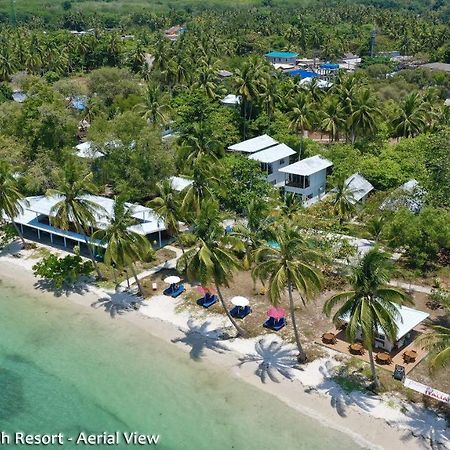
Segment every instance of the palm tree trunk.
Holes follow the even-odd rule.
[[[113,275],[115,287],[115,291],[117,291],[119,284],[117,278],[117,274],[116,269],[115,267],[111,267],[113,268]]]
[[[137,276],[133,263],[130,263],[130,267],[134,278],[138,287],[139,291],[140,294],[142,298],[145,298],[144,291],[141,283]]]
[[[101,272],[97,262],[95,258],[95,256],[91,248],[88,238],[86,234],[84,234],[85,240],[86,245],[89,253],[89,255],[93,263],[95,269],[97,273],[97,275],[100,280],[104,279],[102,272]]]
[[[20,230],[16,223],[13,219],[14,218],[10,218],[11,222],[15,229],[18,235],[21,240],[24,249],[26,245],[26,243],[24,239],[23,235]]]
[[[215,286],[221,303],[224,310],[228,318],[236,329],[237,331],[237,337],[247,337],[247,335],[246,331],[241,328],[233,317],[231,316],[225,303],[221,292],[218,284],[215,281]]]
[[[376,370],[372,349],[369,345],[368,350],[369,358],[372,375],[373,383],[376,390],[378,390],[380,387],[380,383],[377,375]]]
[[[290,281],[288,281],[288,286],[289,302],[291,319],[294,331],[295,338],[297,347],[299,352],[297,359],[299,363],[305,363],[307,359],[306,353],[304,351],[301,343],[296,321],[294,304],[292,292],[292,285]]]

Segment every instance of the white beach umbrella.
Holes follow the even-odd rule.
[[[231,301],[234,305],[241,307],[245,307],[245,306],[249,305],[249,301],[247,298],[240,296],[236,296],[232,298]]]
[[[164,282],[168,284],[176,284],[180,282],[181,281],[180,277],[176,276],[169,276],[164,279]]]

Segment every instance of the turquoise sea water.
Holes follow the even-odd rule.
[[[185,352],[152,336],[120,319],[106,321],[100,320],[87,309],[73,306],[66,299],[36,298],[22,293],[3,282],[0,286],[0,432],[55,433],[76,437],[79,432],[96,433],[122,431],[161,435],[157,449],[208,449],[212,450],[233,449],[243,450],[279,448],[284,449],[355,449],[359,447],[346,436],[323,427],[316,421],[300,415],[272,397],[242,382],[234,380],[228,375],[202,361],[194,363]],[[122,443],[114,447],[102,445],[88,448],[129,448]],[[62,448],[75,448],[74,444],[67,444]]]

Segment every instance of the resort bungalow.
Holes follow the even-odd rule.
[[[24,212],[15,218],[16,223],[26,238],[35,239],[53,244],[71,248],[76,244],[83,248],[86,244],[86,236],[75,231],[75,227],[69,230],[63,230],[52,224],[54,217],[52,209],[61,199],[57,196],[38,196],[26,198],[21,204]],[[149,208],[139,205],[126,203],[135,222],[128,227],[129,230],[148,237],[152,242],[157,240],[162,247],[162,234],[166,229],[164,221]],[[89,195],[84,198],[100,206],[95,216],[96,223],[92,226],[90,235],[97,229],[106,229],[114,215],[114,200],[105,197]],[[103,247],[103,243],[99,241],[91,241],[92,246]]]
[[[374,189],[373,185],[360,174],[356,173],[346,179],[345,183],[351,191],[353,195],[352,203],[363,202],[366,200],[370,192]]]
[[[291,192],[302,196],[303,200],[308,200],[319,199],[325,194],[326,188],[326,181],[327,175],[331,173],[332,162],[318,155],[298,161],[279,170],[285,175],[284,187],[286,192]]]
[[[428,313],[404,306],[396,306],[398,313],[395,322],[397,329],[397,333],[395,342],[391,342],[383,333],[380,329],[376,334],[375,337],[374,347],[385,350],[390,353],[394,350],[398,350],[409,344],[411,342],[413,335],[413,329],[425,320],[429,315]],[[356,337],[357,340],[361,340],[362,336],[359,330]],[[348,317],[342,317],[342,322],[347,323],[348,321]]]
[[[272,51],[264,55],[265,57],[270,63],[275,64],[289,64],[293,66],[297,65],[296,64],[296,60],[298,56],[298,54],[294,52],[276,51]]]
[[[290,162],[290,158],[297,154],[295,151],[285,144],[282,143],[258,152],[251,154],[248,158],[260,162],[261,170],[266,173],[268,182],[276,185],[281,183],[284,184],[285,175],[279,171],[282,168],[288,166]]]
[[[193,184],[193,180],[183,177],[176,176],[172,176],[169,180],[173,189],[174,190],[178,192],[182,191]]]
[[[280,169],[289,165],[296,152],[285,144],[281,144],[276,140],[265,134],[228,147],[228,151],[238,152],[244,155],[248,155],[250,159],[257,161],[261,164],[261,170],[267,174],[267,181],[273,184],[284,183],[284,174],[280,173]]]
[[[241,96],[237,96],[233,94],[227,94],[221,101],[221,103],[225,106],[231,107],[232,108],[236,108],[240,105],[241,101]]]

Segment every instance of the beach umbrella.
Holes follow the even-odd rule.
[[[213,292],[214,291],[210,288],[206,286],[199,286],[198,285],[197,290],[200,294],[204,294],[208,293],[212,294]]]
[[[281,308],[271,307],[267,312],[267,314],[268,316],[278,320],[284,317],[285,317],[285,309],[280,307]]]
[[[181,281],[180,277],[176,276],[169,276],[164,279],[164,281],[165,283],[170,284],[176,284],[180,282]]]
[[[231,303],[239,307],[244,307],[248,305],[249,305],[249,301],[247,298],[240,296],[236,296],[231,299]]]

